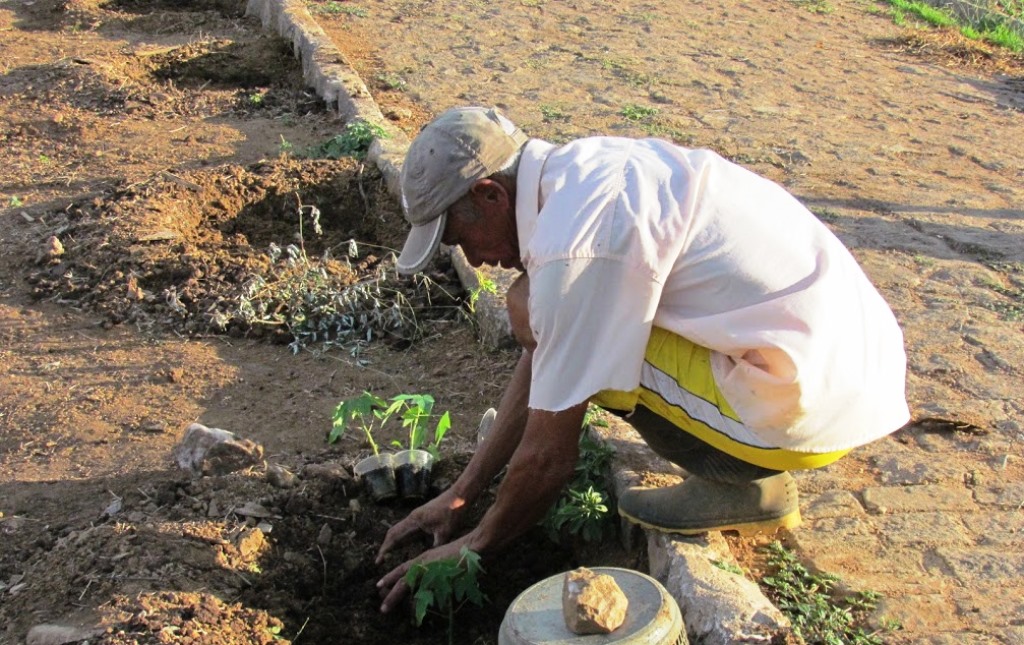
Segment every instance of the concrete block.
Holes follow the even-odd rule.
[[[707,645],[721,645],[750,642],[772,642],[790,631],[789,621],[763,594],[757,584],[739,575],[724,570],[711,563],[722,558],[721,547],[715,548],[713,540],[721,538],[720,534],[708,534],[712,537],[676,538],[650,531],[648,541],[651,575],[663,583],[679,604],[690,640]]]

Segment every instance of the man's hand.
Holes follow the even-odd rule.
[[[414,510],[404,519],[390,528],[377,555],[376,563],[381,564],[386,554],[392,549],[404,543],[417,534],[422,533],[432,536],[434,548],[446,543],[457,529],[466,510],[465,500],[459,497],[449,488],[437,497]]]
[[[380,609],[382,613],[388,613],[403,600],[410,590],[404,579],[405,575],[414,564],[459,557],[462,546],[470,542],[470,534],[451,542],[426,551],[418,557],[402,564],[392,570],[378,581],[377,586],[380,594],[383,598]],[[396,525],[392,530],[400,526]]]

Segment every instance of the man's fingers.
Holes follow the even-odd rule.
[[[383,613],[387,613],[405,596],[408,591],[408,587],[403,578],[411,565],[409,561],[392,570],[378,581],[377,586],[383,595],[386,593],[380,609]]]
[[[381,613],[389,613],[407,594],[409,590],[408,586],[403,579],[399,579],[397,583],[393,586],[382,603],[381,608]]]
[[[375,561],[377,565],[382,563],[385,555],[394,547],[402,543],[412,534],[420,530],[420,526],[407,518],[390,528],[383,541]]]

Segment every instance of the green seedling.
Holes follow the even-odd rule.
[[[24,202],[22,199],[17,196],[11,196],[9,200],[9,207],[15,208],[23,206]]]
[[[469,291],[467,303],[467,307],[470,313],[475,313],[476,305],[481,295],[485,293],[493,295],[497,295],[497,284],[492,280],[483,275],[480,271],[476,271],[477,286]]]
[[[379,83],[386,89],[394,91],[404,91],[406,88],[406,81],[397,74],[388,72],[379,74],[376,77]]]
[[[379,125],[362,120],[356,120],[347,124],[343,132],[308,150],[306,156],[312,158],[318,158],[339,159],[343,157],[350,157],[358,159],[364,159],[370,146],[376,138],[385,139],[390,135]]]
[[[356,7],[340,3],[333,0],[319,6],[319,8],[314,9],[314,13],[318,13],[338,15],[346,15],[358,17],[366,17],[369,12],[365,9],[360,7]]]
[[[584,417],[579,443],[579,454],[573,478],[560,497],[541,523],[553,541],[559,542],[563,532],[579,536],[586,542],[603,539],[610,516],[606,502],[611,498],[608,473],[614,450],[591,435],[591,426],[607,426],[605,422],[597,416],[597,408],[589,407]]]
[[[379,448],[373,437],[373,428],[375,421],[379,419],[378,411],[387,407],[387,402],[369,392],[364,391],[361,395],[341,402],[336,406],[332,415],[332,428],[328,436],[328,443],[335,443],[344,435],[350,424],[356,423],[365,436],[375,456],[379,454]]]
[[[570,116],[568,113],[558,106],[550,104],[542,104],[539,108],[544,121],[548,122],[557,121],[570,121]]]
[[[790,618],[795,633],[809,644],[820,644],[880,645],[884,642],[876,632],[866,632],[861,625],[867,614],[877,607],[881,595],[870,591],[842,596],[835,591],[839,578],[829,573],[813,573],[801,564],[795,555],[776,541],[766,547],[771,574],[761,579],[760,583],[776,603],[780,610]]]
[[[717,560],[711,560],[711,564],[720,569],[727,572],[742,576],[744,575],[744,570],[734,563]]]
[[[620,114],[629,121],[634,122],[640,122],[652,118],[658,114],[658,110],[655,108],[634,104],[627,104],[622,109]]]
[[[281,154],[287,154],[293,151],[294,145],[285,139],[284,135],[280,135],[279,152]]]
[[[468,602],[481,607],[487,599],[479,587],[478,575],[484,572],[479,562],[480,556],[463,545],[458,558],[449,558],[426,563],[416,563],[409,569],[404,578],[411,591],[414,604],[414,618],[416,626],[421,626],[429,610],[447,618],[449,643],[454,643],[454,614]]]
[[[388,407],[376,413],[382,425],[390,418],[397,414],[401,420],[401,424],[408,432],[408,442],[407,446],[409,450],[425,449],[431,453],[435,458],[439,456],[439,445],[451,426],[450,415],[448,411],[441,415],[436,424],[432,441],[428,444],[426,432],[433,413],[434,399],[430,394],[401,394],[391,398]],[[394,440],[391,445],[401,448],[403,444]]]
[[[599,541],[603,538],[608,514],[608,509],[603,495],[590,486],[585,491],[570,489],[556,506],[547,523],[547,528],[553,532],[552,536],[555,540],[562,530],[567,530],[570,534],[582,537],[584,541],[589,542]]]

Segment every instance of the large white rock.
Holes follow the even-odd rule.
[[[194,422],[186,430],[184,437],[173,450],[173,458],[180,468],[191,471],[194,475],[222,475],[258,464],[262,461],[263,447],[250,440],[239,439],[231,432],[217,428],[210,428]]]

